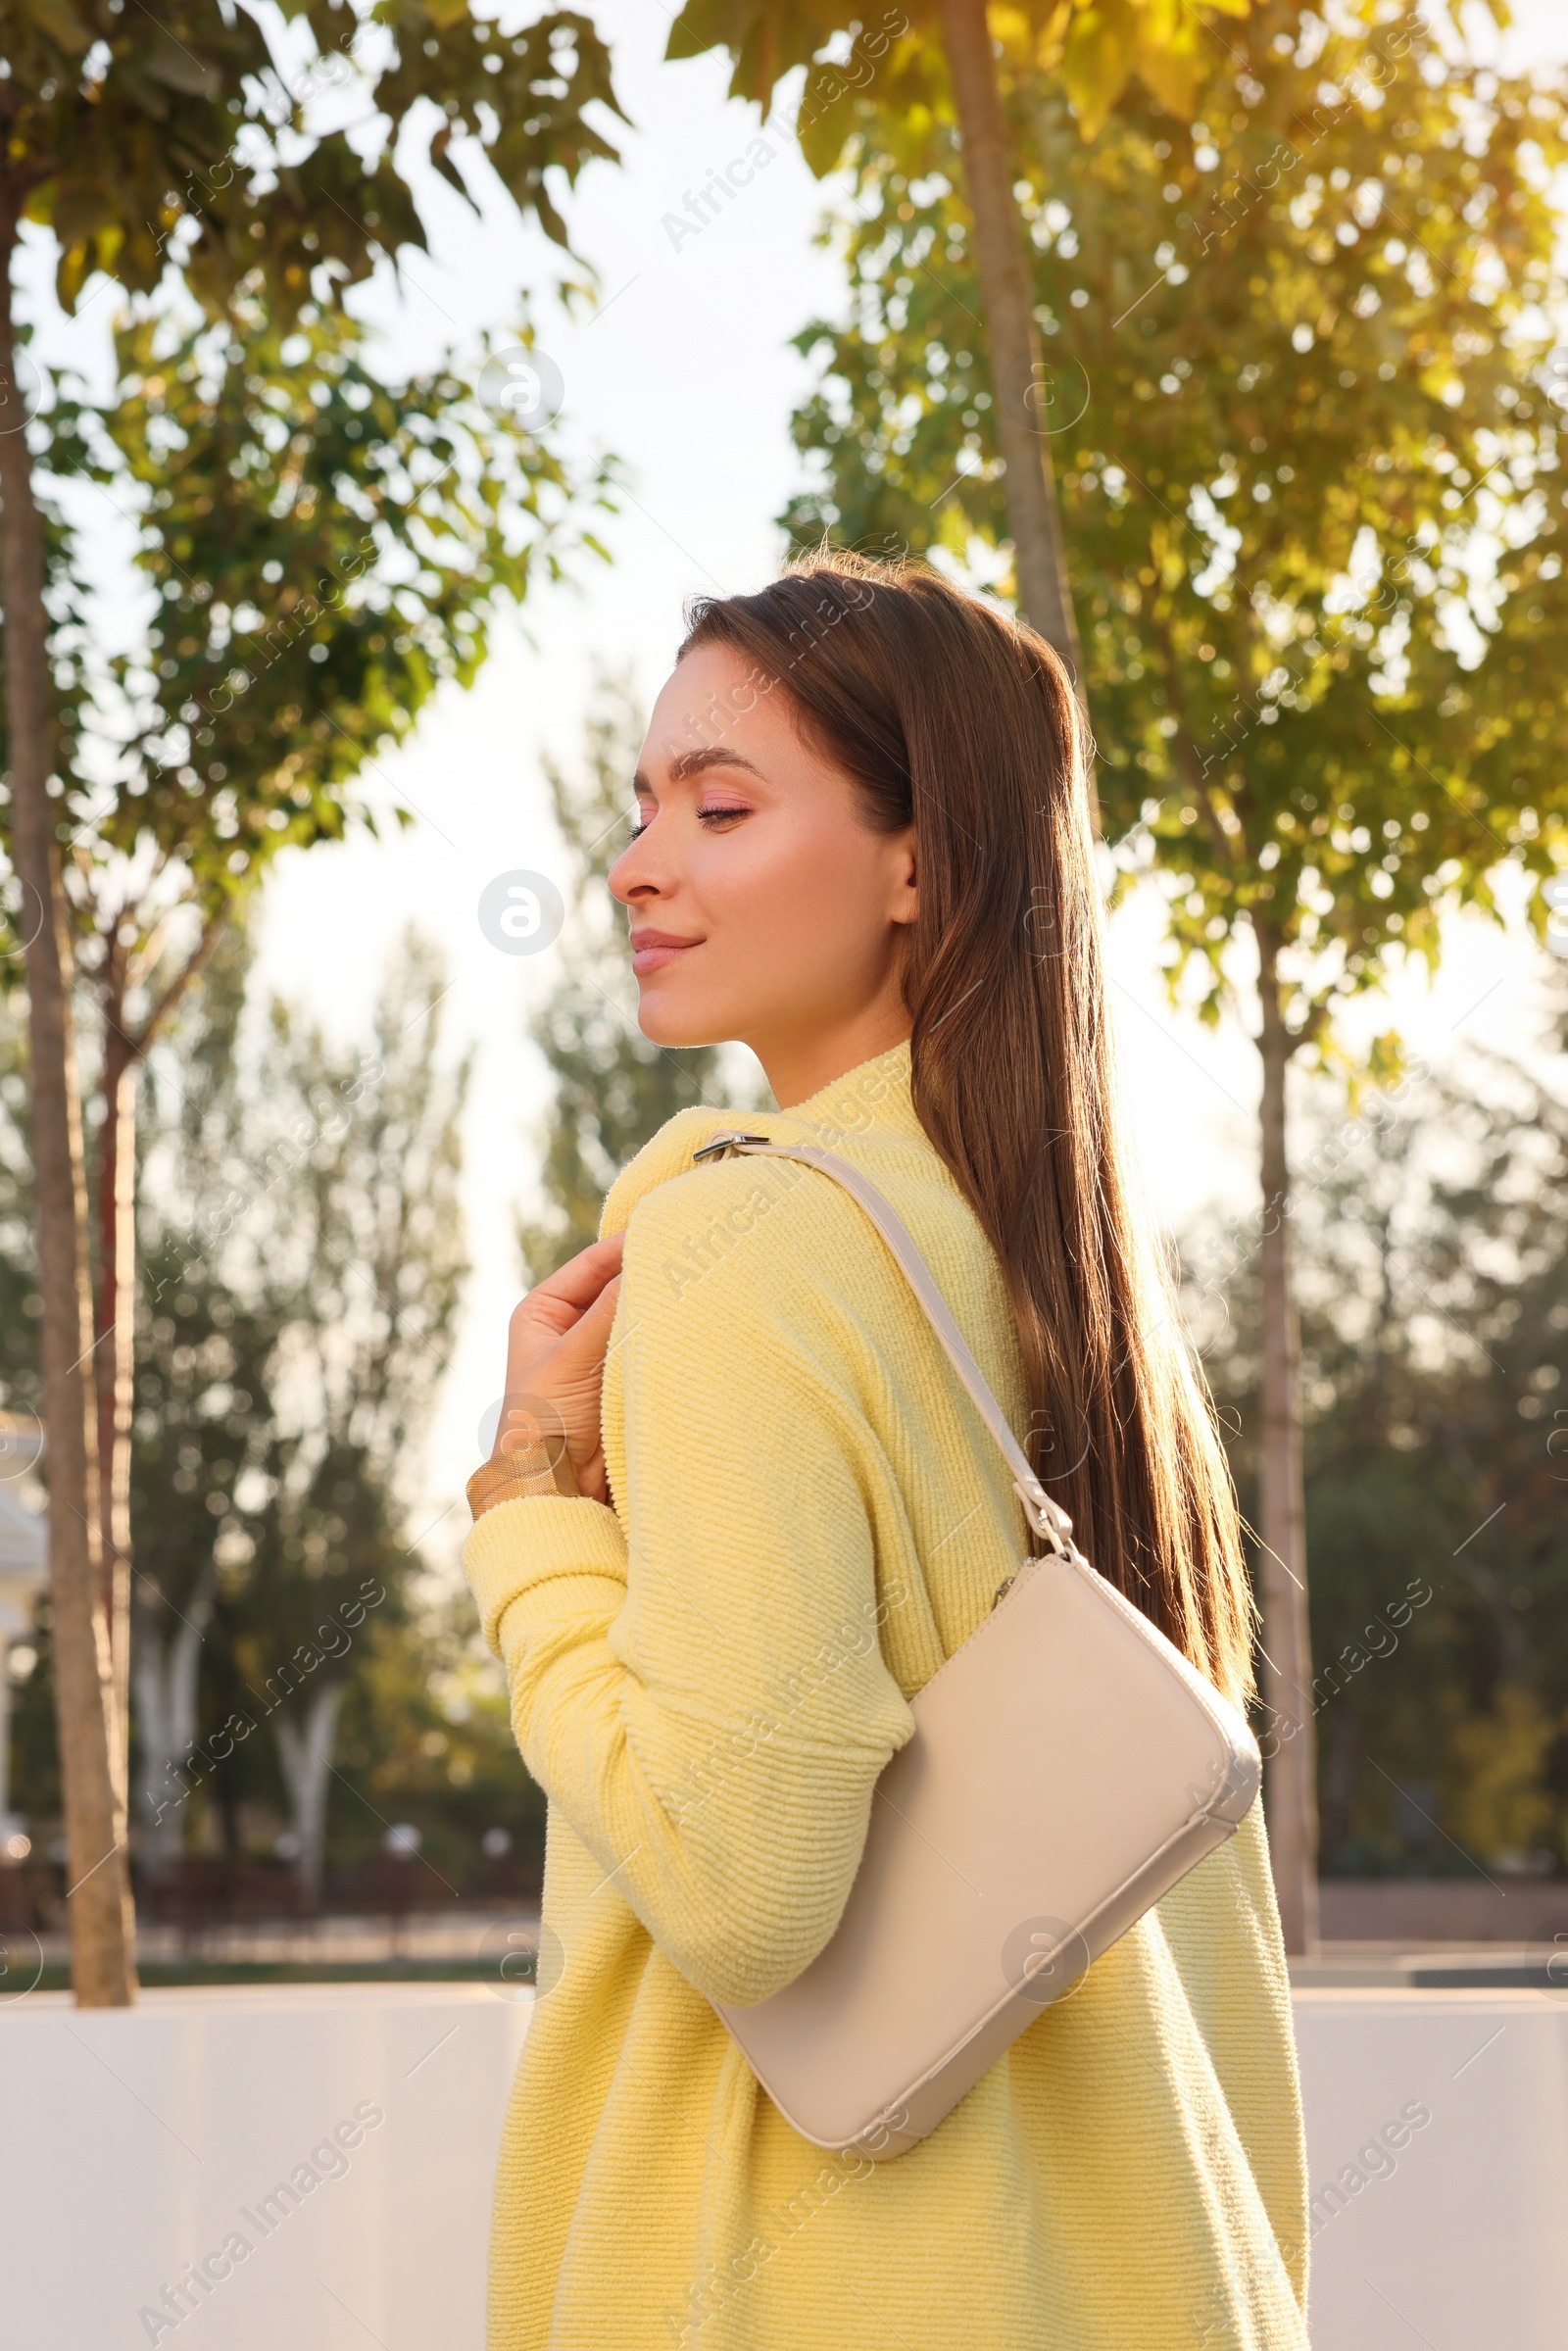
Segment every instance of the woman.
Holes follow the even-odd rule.
[[[791,1161],[693,1156],[734,1114],[695,1107],[675,1115],[613,1183],[597,1243],[529,1296],[513,1319],[503,1440],[473,1482],[466,1563],[490,1643],[507,1664],[519,1749],[550,1800],[539,1998],[503,2140],[493,2234],[491,2341],[496,2351],[1194,2351],[1202,2344],[1303,2351],[1305,2178],[1286,1975],[1259,1811],[1038,2018],[925,2142],[889,2163],[824,2156],[783,2122],[710,2004],[752,2004],[792,1982],[830,1938],[857,1870],[876,1777],[912,1731],[909,1699],[977,1626],[1028,1539],[1006,1473],[889,1252],[841,1188]],[[629,914],[643,1033],[664,1048],[741,1039],[756,1051],[781,1108],[746,1121],[767,1138],[824,1144],[871,1176],[910,1227],[989,1381],[1092,1559],[1231,1697],[1248,1694],[1250,1624],[1231,1485],[1119,1140],[1081,734],[1069,682],[1041,639],[925,570],[818,556],[756,595],[702,602],[653,716],[636,787],[640,824],[610,879]]]

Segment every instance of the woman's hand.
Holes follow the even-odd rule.
[[[531,1437],[534,1423],[549,1445],[564,1439],[580,1494],[603,1502],[609,1499],[601,1431],[601,1399],[605,1356],[618,1291],[623,1233],[585,1248],[549,1279],[535,1287],[515,1308],[510,1321],[506,1393],[494,1452],[503,1452],[509,1433],[519,1428]]]

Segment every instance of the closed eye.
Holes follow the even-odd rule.
[[[725,820],[742,816],[752,812],[748,807],[718,808],[704,808],[698,811],[698,821],[705,824],[714,820]],[[628,842],[634,842],[646,832],[652,819],[639,821],[634,814],[628,821]]]

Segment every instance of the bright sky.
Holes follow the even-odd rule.
[[[633,120],[622,168],[591,167],[567,210],[575,244],[601,273],[601,309],[574,323],[540,310],[538,334],[565,381],[563,422],[577,446],[612,449],[624,462],[631,491],[605,528],[614,564],[584,564],[582,593],[549,592],[528,605],[529,643],[505,630],[475,690],[442,696],[407,748],[385,762],[373,790],[418,812],[411,834],[283,856],[264,895],[262,978],[345,1032],[360,1027],[388,955],[411,919],[441,941],[454,978],[443,1011],[454,1040],[478,1040],[476,1092],[467,1131],[467,1203],[477,1271],[422,1477],[416,1532],[449,1507],[478,1456],[478,1422],[501,1387],[506,1317],[518,1292],[512,1214],[530,1195],[547,1079],[524,1023],[550,985],[550,959],[502,955],[481,934],[476,906],[487,882],[513,868],[562,872],[539,757],[574,758],[595,661],[631,669],[649,702],[669,663],[688,594],[750,588],[773,574],[783,542],[772,520],[802,477],[787,420],[809,376],[787,341],[811,317],[839,308],[839,275],[810,243],[823,193],[784,135],[741,201],[674,251],[661,218],[758,135],[755,110],[724,100],[725,67],[711,58],[665,67],[666,10],[646,0],[597,0],[590,12],[612,48],[620,102]],[[1209,1031],[1169,1011],[1157,974],[1158,907],[1134,901],[1113,923],[1114,1001],[1148,1181],[1160,1214],[1177,1223],[1212,1200],[1243,1210],[1255,1195],[1256,1056],[1241,1026]],[[515,288],[554,276],[552,248],[495,217],[481,224],[434,180],[425,213],[434,255],[412,262],[403,295],[377,294],[387,372],[477,350],[483,331],[514,320]],[[1362,1032],[1395,1024],[1430,1062],[1442,1063],[1459,1034],[1524,1048],[1536,1031],[1533,997],[1544,959],[1521,934],[1457,925],[1436,989],[1412,980],[1365,1009]],[[1560,0],[1515,0],[1522,49],[1560,56],[1568,46]],[[90,355],[93,323],[44,335],[42,356]],[[466,1515],[457,1508],[429,1542],[432,1558],[454,1549]]]

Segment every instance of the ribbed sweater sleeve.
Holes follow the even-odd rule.
[[[710,1999],[743,2006],[793,1981],[824,1945],[838,1922],[860,1857],[875,1778],[912,1732],[912,1715],[880,1655],[874,1547],[863,1472],[870,1439],[822,1287],[803,1273],[799,1220],[727,1221],[745,1243],[706,1258],[686,1244],[755,1185],[751,1171],[731,1163],[662,1185],[639,1204],[629,1226],[607,1389],[607,1445],[617,1508],[554,1495],[516,1500],[487,1511],[468,1536],[464,1558],[489,1643],[507,1665],[517,1744],[529,1769],[674,1966]],[[623,1459],[614,1441],[613,1395],[623,1396]]]

